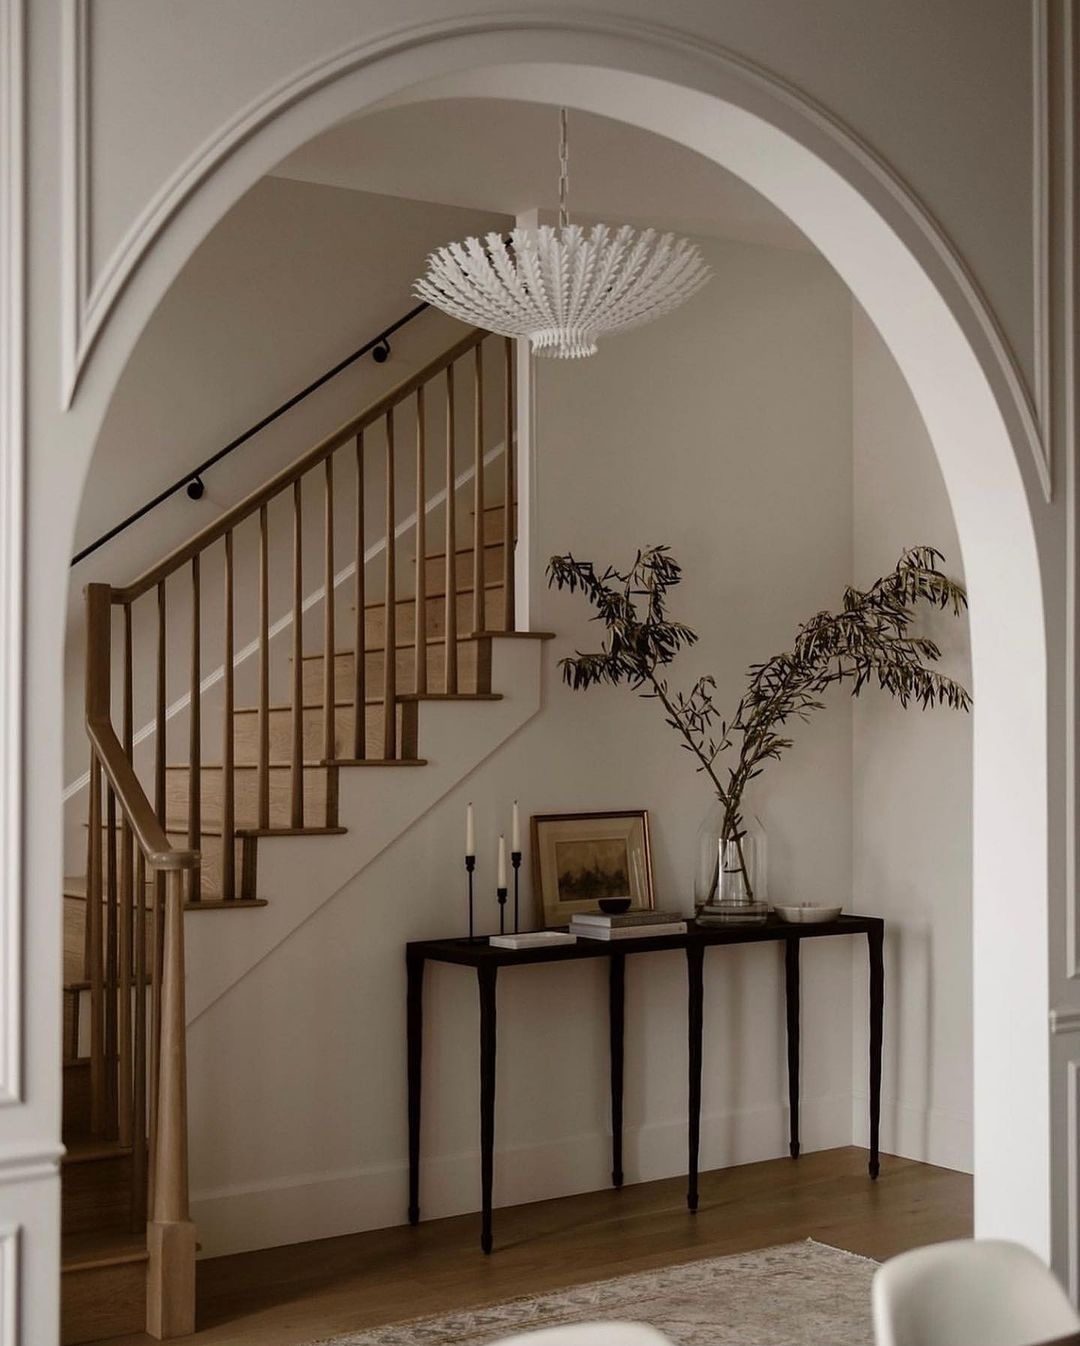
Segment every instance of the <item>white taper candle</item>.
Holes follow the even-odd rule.
[[[504,835],[499,835],[497,871],[497,887],[503,889],[507,889],[506,847]]]
[[[466,835],[465,852],[467,857],[475,857],[476,852],[475,839],[475,828],[473,804],[470,801],[467,805],[466,816]]]
[[[512,814],[512,832],[511,849],[512,853],[521,853],[520,817],[518,803],[516,799],[513,803]]]

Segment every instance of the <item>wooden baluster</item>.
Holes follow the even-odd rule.
[[[368,617],[365,612],[368,601],[368,566],[365,561],[364,474],[364,430],[357,437],[357,559],[353,579],[356,586],[356,632],[353,636],[353,755],[360,763],[368,754]]]
[[[145,862],[142,852],[137,849],[135,861],[134,968],[132,1099],[132,1186],[133,1190],[131,1228],[137,1233],[145,1224],[147,1216],[147,982],[147,892]]]
[[[270,689],[269,666],[269,607],[268,514],[267,507],[264,503],[259,510],[260,533],[259,568],[259,671],[258,752],[258,827],[264,829],[269,827],[269,703]]]
[[[89,826],[87,884],[85,920],[86,924],[87,978],[90,984],[91,1013],[90,1036],[91,1129],[94,1136],[103,1136],[106,1130],[106,1060],[105,1043],[103,946],[102,929],[102,841],[101,770],[96,753],[92,751],[89,786]]]
[[[303,732],[303,603],[302,580],[302,483],[298,477],[293,487],[294,522],[293,535],[293,600],[292,623],[293,630],[292,719],[291,777],[291,827],[302,828],[304,823]]]
[[[191,850],[198,850],[201,844],[201,615],[200,588],[200,558],[197,553],[191,560],[191,583],[192,619],[189,724],[189,774],[188,845]],[[191,871],[188,883],[188,901],[195,902],[201,899],[200,871],[197,867]]]
[[[117,853],[117,816],[116,797],[111,785],[106,785],[105,876],[105,950],[104,958],[105,1028],[104,1046],[106,1062],[106,1138],[116,1139],[118,1134],[117,1063],[118,1039],[117,1011],[118,1007],[118,876]]]
[[[72,996],[72,1020],[70,1044],[71,1048],[67,1059],[73,1060],[79,1056],[79,1048],[81,1033],[81,992],[76,991]]]
[[[426,576],[426,428],[425,421],[424,388],[422,384],[416,391],[416,422],[417,426],[416,449],[415,607],[416,615],[414,649],[414,686],[416,694],[426,694],[428,687],[426,613],[427,609]]]
[[[474,589],[473,602],[473,630],[476,634],[485,630],[484,549],[485,532],[484,519],[485,489],[484,485],[483,382],[483,345],[481,341],[475,348],[474,385],[474,487],[473,578]]]
[[[515,593],[515,422],[515,344],[512,338],[506,338],[504,344],[504,407],[505,413],[503,494],[504,492],[502,581],[504,594],[504,630],[512,631],[516,628]]]
[[[365,760],[367,750],[366,733],[366,655],[367,649],[366,636],[365,483],[364,437],[361,431],[356,438],[356,494],[354,596],[355,608],[354,652],[354,736],[353,755],[356,760]]]
[[[333,455],[325,459],[325,518],[324,637],[323,681],[324,691],[323,756],[329,762],[337,757],[335,705],[336,699],[335,571]]]
[[[131,973],[134,912],[134,871],[133,834],[125,812],[121,817],[120,858],[118,1029],[118,1093],[119,1103],[118,1138],[123,1145],[132,1144],[132,1090],[133,1086]],[[122,744],[128,760],[133,761],[133,662],[131,605],[124,604]]]
[[[223,678],[222,805],[221,837],[222,851],[222,898],[233,901],[237,896],[235,872],[235,779],[234,760],[235,754],[234,733],[234,568],[233,533],[230,529],[224,536],[224,574],[223,625],[224,631]]]
[[[166,675],[167,639],[165,580],[157,585],[158,627],[156,683],[155,736],[155,812],[160,823],[165,827],[167,802],[166,793],[167,730],[166,711],[167,683]],[[155,874],[155,886],[163,893],[163,879]]]
[[[396,518],[395,495],[394,428],[393,409],[386,413],[386,507],[384,615],[384,732],[383,757],[393,759],[397,754],[396,624]],[[423,619],[421,613],[414,613],[414,622],[421,623]]]
[[[158,1339],[192,1333],[194,1324],[195,1229],[189,1218],[186,1066],[184,988],[184,888],[182,871],[170,870],[166,880],[163,963],[160,1003],[157,1094],[152,1205],[147,1231],[149,1262],[147,1278],[147,1331]]]
[[[446,371],[446,480],[445,525],[445,690],[447,694],[458,693],[457,593],[456,559],[457,537],[456,514],[455,402],[454,367],[450,364]]]
[[[158,871],[155,875],[152,912],[150,1022],[148,1038],[148,1062],[149,1084],[147,1092],[148,1112],[148,1210],[153,1204],[156,1165],[155,1158],[158,1129],[157,1119],[158,1091],[161,1063],[162,984],[163,975],[165,936],[166,872]]]

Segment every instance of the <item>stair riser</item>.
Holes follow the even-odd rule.
[[[306,706],[322,706],[324,699],[324,661],[321,655],[309,655],[304,658],[303,683],[303,699]],[[458,691],[476,691],[477,641],[458,641]],[[335,697],[338,701],[351,702],[354,694],[354,657],[352,651],[343,651],[335,655]],[[439,692],[445,691],[446,649],[443,643],[429,643],[427,647],[428,691]],[[396,662],[398,692],[411,692],[415,690],[415,647],[398,647]],[[386,652],[379,650],[366,654],[366,690],[369,697],[382,695]]]
[[[67,1137],[88,1135],[90,1128],[90,1072],[88,1060],[65,1064],[63,1070],[63,1112],[62,1121],[63,1135]],[[88,1002],[83,1007],[88,1008]]]
[[[425,604],[426,616],[426,632],[429,638],[445,636],[446,626],[446,605],[443,597],[428,597]],[[412,642],[415,631],[415,599],[401,600],[396,606],[397,642]],[[382,646],[385,642],[385,606],[366,608],[365,617],[366,642],[372,646]],[[485,630],[500,626],[503,618],[502,587],[493,587],[485,591]],[[473,617],[473,593],[458,594],[456,605],[458,634],[470,634],[474,628]]]
[[[489,506],[484,511],[484,519],[483,532],[485,544],[502,543],[505,537],[505,511],[503,506],[501,504],[494,506]],[[517,537],[516,504],[514,514],[514,536]],[[470,513],[470,527],[474,516]]]
[[[132,1159],[130,1155],[120,1155],[96,1160],[63,1164],[61,1174],[62,1214],[62,1233],[71,1234],[110,1229],[122,1230],[129,1227],[132,1184]]]
[[[443,555],[428,556],[425,568],[425,582],[427,595],[446,594],[445,576],[447,558]],[[485,583],[501,581],[503,570],[503,549],[500,541],[485,545],[484,552]],[[474,567],[474,549],[468,548],[455,552],[455,587],[459,590],[472,584]],[[369,599],[377,596],[369,594]]]
[[[278,709],[269,712],[269,750],[271,762],[287,761],[291,754],[293,718],[291,709]],[[259,718],[257,714],[245,713],[236,716],[235,759],[238,765],[253,765],[258,763]],[[308,760],[323,758],[325,749],[324,712],[320,705],[303,711],[303,756]],[[354,714],[352,706],[336,706],[335,711],[334,736],[336,756],[348,759],[354,756]],[[365,707],[365,750],[368,757],[381,758],[384,754],[384,708],[381,704]],[[398,706],[398,735],[397,756],[416,755],[415,742],[416,709],[412,704]]]
[[[61,1346],[75,1346],[79,1343],[99,1341],[109,1338],[143,1332],[146,1320],[146,1285],[147,1261],[136,1261],[66,1272],[61,1279]]]
[[[253,770],[234,771],[234,827],[253,828],[259,826],[258,809],[258,773]],[[328,785],[327,770],[315,767],[303,769],[303,813],[305,826],[325,826]],[[285,767],[272,767],[268,774],[270,826],[291,826],[292,796],[292,772]],[[203,823],[211,827],[221,826],[225,774],[219,769],[203,769],[200,774],[201,782],[200,815]],[[167,816],[170,824],[182,825],[188,814],[190,791],[190,773],[185,769],[170,769],[167,774]],[[288,718],[289,725],[281,757],[288,757],[291,747],[291,713],[286,713],[281,718]]]
[[[210,899],[223,897],[222,884],[222,837],[204,834],[200,836],[198,849],[201,855],[201,877],[200,890],[202,897]],[[236,896],[240,895],[243,871],[244,847],[254,845],[254,840],[244,841],[238,838],[235,842],[235,868],[237,892]],[[188,844],[187,832],[170,828],[166,831],[170,844],[176,849],[186,849]]]

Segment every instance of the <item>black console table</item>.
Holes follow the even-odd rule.
[[[625,970],[626,956],[684,949],[688,974],[689,1095],[688,1100],[688,1207],[697,1210],[703,1035],[704,951],[712,946],[775,942],[784,944],[791,1157],[799,1155],[800,944],[807,939],[865,934],[868,940],[870,1005],[869,1098],[870,1126],[869,1176],[875,1180],[879,1171],[879,1128],[884,986],[883,947],[884,921],[877,917],[847,915],[827,924],[787,924],[771,916],[765,925],[704,927],[689,922],[687,933],[619,941],[579,940],[574,944],[519,950],[492,947],[483,939],[450,939],[413,942],[406,946],[407,994],[409,1167],[409,1222],[415,1225],[420,1219],[419,1188],[423,994],[424,969],[429,960],[473,968],[478,978],[480,1019],[482,1250],[491,1252],[496,1054],[496,981],[499,968],[603,958],[609,959],[610,1071],[612,1131],[612,1180],[615,1187],[622,1186],[622,1123]]]

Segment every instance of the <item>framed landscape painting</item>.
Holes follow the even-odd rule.
[[[629,897],[631,910],[647,910],[655,907],[647,812],[642,810],[534,816],[532,822],[534,885],[543,926],[566,925],[574,913],[599,911],[600,899]]]

